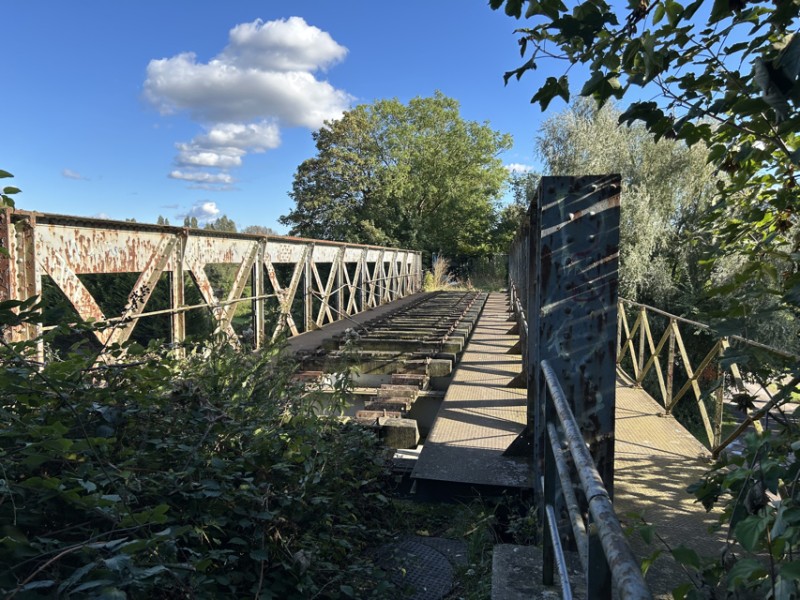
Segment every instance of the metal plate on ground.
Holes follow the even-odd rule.
[[[466,549],[463,542],[433,538],[410,537],[382,547],[378,554],[378,564],[390,573],[393,581],[404,594],[400,597],[410,600],[440,600],[454,588],[454,570],[451,560],[460,565],[461,557],[466,557]]]

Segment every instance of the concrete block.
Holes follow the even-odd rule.
[[[415,448],[419,442],[420,437],[416,421],[410,419],[387,417],[380,417],[378,421],[380,428],[380,436],[387,447],[398,449],[403,448]]]

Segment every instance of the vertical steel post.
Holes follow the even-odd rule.
[[[534,486],[539,485],[544,469],[544,455],[547,446],[544,404],[545,385],[540,370],[542,355],[540,345],[540,325],[539,321],[541,301],[541,290],[538,284],[539,278],[540,260],[542,205],[543,192],[541,185],[528,210],[527,238],[520,246],[521,261],[519,265],[524,288],[520,291],[527,320],[528,328],[526,340],[527,400],[527,426],[533,442]],[[539,510],[540,518],[546,520],[544,507]],[[544,489],[538,491],[543,494]]]
[[[361,267],[359,274],[359,281],[357,282],[360,298],[360,305],[357,312],[361,312],[367,310],[368,306],[368,297],[367,282],[369,278],[367,259],[367,249],[363,249],[360,259]]]
[[[617,358],[616,362],[619,367],[620,362],[620,358],[622,353],[622,312],[624,308],[622,301],[618,301],[617,312],[617,342],[616,346]]]
[[[720,339],[717,366],[717,372],[719,379],[719,386],[716,391],[715,396],[715,420],[713,424],[713,448],[718,447],[722,440],[723,407],[724,403],[725,372],[720,362],[724,354],[728,341],[727,336]]]
[[[315,329],[315,323],[313,315],[313,284],[311,267],[314,253],[314,245],[311,243],[311,250],[307,253],[303,268],[303,295],[304,317],[304,331],[307,332]]]
[[[188,230],[184,229],[178,236],[172,259],[172,269],[170,273],[171,304],[170,308],[174,310],[182,308],[185,304],[184,273],[184,257]],[[182,346],[186,336],[185,319],[185,311],[172,312],[171,319],[171,342],[179,356],[183,355],[184,351]]]
[[[644,376],[644,367],[645,359],[644,361],[645,349],[646,335],[645,331],[646,309],[641,306],[640,313],[639,344],[638,359],[638,367],[640,376],[637,382],[638,384],[642,383]]]
[[[343,287],[345,282],[343,271],[346,267],[345,258],[347,252],[347,248],[345,245],[340,253],[334,266],[336,270],[335,282],[336,292],[336,305],[335,320],[341,320],[346,312],[345,295]]]
[[[675,331],[677,324],[675,318],[670,318],[669,325],[669,336],[668,359],[666,390],[665,408],[666,414],[670,414],[670,407],[672,403],[673,395],[675,356]]]
[[[529,284],[533,291],[528,293],[529,337],[533,350],[529,359],[538,366],[541,360],[548,360],[562,385],[609,495],[613,497],[616,372],[616,339],[618,291],[619,206],[620,175],[579,177],[543,177],[539,187],[540,223],[531,223],[532,238],[539,231],[541,238],[536,246],[531,246],[531,264],[536,281]],[[540,408],[535,411],[539,420],[534,431],[538,456],[543,456],[544,444],[543,416]]]
[[[252,308],[253,316],[253,330],[254,334],[253,341],[254,348],[258,349],[263,345],[265,332],[265,299],[261,298],[265,293],[264,268],[264,261],[266,252],[267,238],[259,240],[257,255],[252,267],[252,295],[256,298],[253,302]]]

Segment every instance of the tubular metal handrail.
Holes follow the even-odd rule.
[[[584,570],[587,575],[587,592],[589,598],[609,597],[612,585],[617,596],[623,600],[646,599],[652,598],[636,559],[629,546],[613,507],[611,499],[604,485],[555,373],[547,361],[543,360],[540,366],[543,377],[541,395],[544,400],[549,442],[546,453],[543,485],[546,513],[544,555],[544,584],[553,585],[553,569],[557,565],[564,598],[572,598],[554,510],[558,488],[562,491]],[[585,523],[573,487],[573,482],[565,455],[569,455],[573,461],[590,519],[590,523]]]

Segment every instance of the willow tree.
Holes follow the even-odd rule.
[[[619,127],[618,122],[621,112],[615,105],[609,104],[599,110],[591,100],[577,99],[569,108],[546,119],[542,125],[536,138],[536,150],[547,173],[561,175],[616,172],[621,174],[624,192],[622,196],[620,232],[620,293],[631,300],[641,300],[676,311],[695,302],[709,272],[699,266],[701,247],[690,243],[702,234],[696,229],[699,216],[710,206],[720,179],[713,166],[707,164],[705,147],[701,145],[691,147],[680,141],[662,139],[657,143],[642,124]]]
[[[280,218],[281,223],[290,226],[292,234],[316,238],[407,247],[432,252],[442,252],[450,256],[480,254],[491,249],[493,228],[497,217],[496,206],[508,175],[497,155],[511,146],[511,136],[494,131],[488,124],[461,119],[458,102],[437,92],[433,97],[412,99],[407,105],[394,98],[357,106],[337,120],[329,121],[313,135],[318,155],[303,162],[295,174],[291,196],[295,202],[294,210]]]

